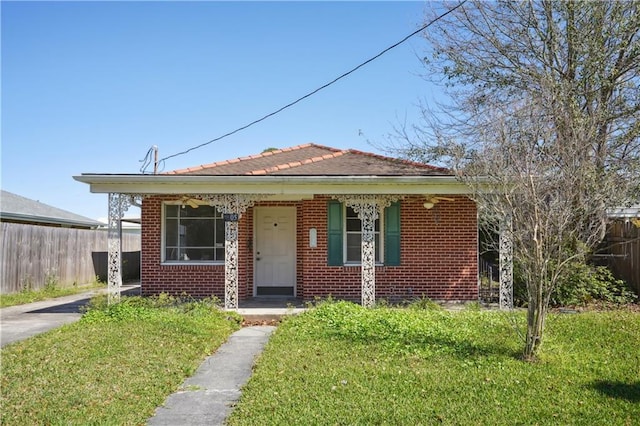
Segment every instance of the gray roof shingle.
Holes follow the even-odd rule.
[[[103,226],[105,225],[98,221],[64,210],[2,190],[0,193],[0,220],[41,223],[45,224],[63,226],[81,227],[85,228]]]

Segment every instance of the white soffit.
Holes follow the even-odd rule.
[[[353,194],[467,194],[471,193],[470,188],[452,176],[244,176],[160,175],[91,175],[74,176],[75,180],[89,184],[91,192],[98,193],[159,194],[211,194],[234,193],[257,194]]]

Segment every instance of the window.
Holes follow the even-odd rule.
[[[345,264],[356,264],[361,262],[361,241],[362,235],[361,222],[354,210],[338,202],[333,200],[328,203],[328,225],[327,244],[328,248],[327,261],[329,266],[341,266]],[[396,202],[385,208],[380,217],[375,223],[375,263],[383,263],[387,266],[400,266],[400,203]]]
[[[186,205],[179,205],[165,204],[164,219],[164,260],[168,262],[176,261],[183,262],[193,261],[202,262],[217,262],[224,261],[225,230],[223,217],[214,207],[201,205],[196,208]]]
[[[346,223],[345,230],[345,241],[346,245],[345,258],[345,263],[360,263],[362,258],[361,253],[362,231],[361,221],[352,207],[346,207],[346,212],[345,219]],[[376,263],[381,263],[381,254],[382,250],[380,234],[380,218],[375,220],[374,228],[375,242],[374,258]]]

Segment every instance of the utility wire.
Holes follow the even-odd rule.
[[[185,154],[225,138],[248,128],[273,116],[330,86],[361,68],[371,62],[375,60],[387,52],[398,46],[417,34],[425,30],[433,24],[462,6],[468,0],[462,0],[459,4],[440,15],[394,44],[388,47],[369,59],[361,63],[352,69],[346,72],[327,83],[299,98],[272,112],[241,127],[203,143],[180,152],[170,155],[159,160],[160,164],[164,165],[165,160]]]

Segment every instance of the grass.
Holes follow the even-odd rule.
[[[239,325],[239,317],[216,308],[212,301],[181,303],[172,298],[162,297],[158,299],[126,298],[119,304],[105,307],[103,297],[93,301],[92,308],[77,322],[27,340],[7,346],[2,351],[1,404],[0,425],[44,424],[87,425],[93,424],[128,425],[145,424],[156,408],[191,375],[206,356],[212,353]]]
[[[10,294],[2,294],[0,297],[0,308],[30,303],[65,296],[76,294],[99,288],[105,288],[106,284],[97,280],[95,282],[81,286],[75,285],[68,287],[61,287],[56,283],[48,283],[43,289],[37,290],[24,290],[18,293]]]
[[[253,376],[244,389],[242,397],[228,421],[230,425],[349,425],[462,424],[485,425],[505,424],[622,425],[638,424],[640,417],[640,313],[627,310],[573,314],[551,314],[548,320],[545,345],[539,361],[531,364],[520,359],[521,343],[514,328],[524,326],[524,315],[474,310],[453,313],[439,310],[381,308],[369,310],[344,302],[320,304],[316,309],[285,321],[274,334],[258,362]]]

